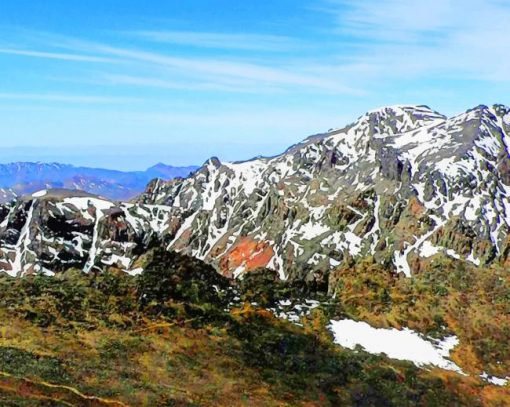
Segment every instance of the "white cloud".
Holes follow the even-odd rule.
[[[4,48],[0,48],[0,54],[6,54],[22,56],[40,58],[62,60],[79,62],[110,63],[115,62],[115,60],[110,58],[95,56],[64,53],[49,52],[29,50],[18,49]]]
[[[286,51],[295,49],[303,46],[303,44],[289,37],[272,35],[252,34],[217,33],[209,32],[171,31],[135,31],[126,33],[148,41],[192,46],[202,48],[211,48],[241,50],[262,51]]]
[[[90,104],[105,104],[128,103],[138,101],[140,100],[135,98],[113,97],[89,96],[71,94],[73,95],[59,94],[44,94],[22,93],[0,93],[0,100],[19,100],[32,101],[55,102]]]
[[[240,61],[233,59],[176,56],[164,53],[117,47],[101,44],[80,42],[72,43],[74,48],[82,47],[84,51],[88,51],[133,61],[144,62],[149,69],[153,66],[165,67],[176,73],[184,74],[188,78],[192,75],[204,80],[235,81],[244,80],[244,84],[260,86],[280,86],[285,87],[296,86],[307,89],[312,89],[345,94],[360,94],[361,91],[348,86],[339,78],[325,77],[316,75],[312,72],[307,72],[307,65],[300,66],[293,64],[287,64],[281,66]]]
[[[334,16],[335,24],[332,29],[337,35],[353,37],[358,45],[354,54],[355,63],[372,66],[371,70],[380,78],[388,80],[397,77],[405,79],[414,79],[426,76],[433,78],[464,79],[472,79],[492,81],[509,81],[510,63],[510,3],[493,0],[430,0],[426,2],[421,1],[389,0],[382,1],[370,0],[327,0],[325,10]]]

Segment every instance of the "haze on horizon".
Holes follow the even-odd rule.
[[[449,116],[479,104],[507,103],[510,92],[510,4],[496,0],[407,1],[401,0],[337,0],[253,2],[191,0],[184,2],[156,0],[143,4],[137,1],[91,0],[87,2],[3,0],[0,15],[0,133],[2,144],[0,161],[57,161],[74,164],[122,169],[144,169],[160,161],[173,165],[200,164],[213,154],[224,160],[246,159],[256,155],[273,155],[311,134],[347,124],[366,111],[386,104],[426,104]]]

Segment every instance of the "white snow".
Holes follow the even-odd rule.
[[[31,205],[29,210],[27,216],[25,223],[22,229],[17,243],[15,247],[15,258],[12,264],[12,270],[6,270],[7,274],[8,274],[14,277],[20,272],[24,270],[27,265],[22,265],[22,257],[25,251],[28,247],[31,242],[30,235],[30,227],[32,222],[33,214],[35,204],[35,200]]]
[[[97,257],[99,234],[99,224],[100,218],[97,213],[96,216],[96,220],[94,226],[93,237],[91,245],[89,252],[89,256],[87,261],[84,267],[84,272],[86,273],[90,272],[95,263],[96,257]]]
[[[474,257],[474,253],[472,251],[469,256],[465,259],[476,265],[477,266],[481,265],[480,264],[480,260]]]
[[[43,197],[43,196],[47,195],[47,190],[42,190],[37,192],[36,192],[32,194],[32,197],[35,198]]]
[[[130,270],[126,270],[126,271],[129,275],[134,276],[141,274],[143,272],[143,268],[137,268]]]
[[[419,253],[421,257],[425,257],[425,258],[433,256],[440,252],[441,248],[434,246],[431,242],[427,241],[425,241],[420,248],[420,252]]]
[[[456,251],[452,249],[447,249],[446,252],[447,255],[456,259],[460,259],[461,257],[458,253],[454,252]]]
[[[72,197],[70,198],[65,198],[63,202],[70,204],[81,210],[87,210],[91,206],[95,207],[96,210],[104,212],[104,211],[109,209],[114,206],[115,206],[112,202],[97,198],[87,197]]]
[[[411,270],[409,265],[407,261],[407,257],[408,253],[407,249],[402,253],[401,254],[398,250],[394,252],[393,261],[398,273],[402,272],[407,277],[411,277]]]
[[[510,377],[504,378],[499,378],[495,376],[491,376],[489,375],[485,372],[483,372],[480,376],[482,379],[492,384],[499,386],[505,386],[508,382],[510,378]]]
[[[342,263],[332,258],[329,259],[330,265],[332,267],[336,267],[340,265]]]
[[[346,319],[338,321],[332,320],[329,328],[334,334],[335,343],[353,350],[358,344],[370,353],[377,354],[385,353],[389,358],[411,361],[417,366],[433,365],[443,369],[450,370],[462,373],[461,369],[453,362],[447,359],[451,351],[458,343],[458,339],[454,336],[448,337],[441,341],[437,341],[431,338],[424,338],[417,333],[407,328],[403,330],[391,329],[377,329],[364,322],[359,322]]]
[[[478,217],[476,213],[478,209],[480,206],[480,197],[476,196],[469,202],[465,209],[465,219],[471,221],[476,221]]]
[[[301,235],[301,238],[305,240],[311,240],[331,230],[330,228],[321,224],[317,222],[311,221],[302,225],[298,231]]]
[[[101,261],[103,264],[111,266],[116,265],[116,266],[121,265],[124,269],[128,269],[131,263],[132,259],[129,258],[124,256],[121,256],[111,253],[108,259],[104,258]]]
[[[242,276],[245,271],[245,266],[241,265],[240,265],[233,271],[233,275],[234,279],[236,279],[242,277]]]
[[[503,117],[503,121],[506,125],[510,126],[510,113],[508,113]]]

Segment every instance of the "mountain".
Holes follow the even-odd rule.
[[[160,163],[144,171],[124,172],[104,169],[81,167],[56,163],[40,163],[18,162],[7,164],[0,164],[0,187],[9,192],[0,194],[0,202],[8,202],[14,197],[29,194],[47,188],[61,188],[81,190],[116,200],[129,200],[143,191],[147,183],[154,178],[171,179],[178,177],[185,177],[198,168],[194,166],[184,167],[174,167]]]
[[[249,380],[240,387],[252,396],[262,395],[257,405],[300,405],[286,396],[310,388],[303,396],[310,405],[330,405],[376,405],[379,399],[390,405],[507,405],[510,374],[510,232],[510,108],[480,106],[449,118],[425,106],[392,106],[368,112],[347,127],[311,136],[277,156],[227,164],[213,157],[187,178],[151,181],[144,192],[131,202],[118,202],[79,190],[45,189],[0,206],[0,303],[0,309],[9,326],[6,336],[15,349],[0,348],[0,401],[3,388],[33,389],[35,395],[50,393],[59,400],[63,388],[48,387],[44,373],[27,383],[23,374],[41,353],[38,327],[44,327],[43,337],[55,346],[52,354],[76,367],[85,364],[84,371],[102,371],[94,364],[103,362],[118,383],[130,379],[128,388],[115,388],[124,398],[141,379],[134,372],[151,375],[147,382],[161,384],[136,397],[161,395],[170,385],[182,383],[191,396],[207,393],[206,399],[226,391],[215,386],[194,386],[196,376],[215,371],[223,381],[225,372],[210,366],[234,366],[236,383],[247,377],[236,372],[249,371]],[[85,373],[60,366],[74,386]],[[83,350],[61,354],[70,336]],[[108,398],[107,386],[84,387]],[[368,352],[387,355],[393,359],[359,353],[358,344]],[[209,361],[213,354],[217,363],[192,364],[189,360]],[[3,370],[18,379],[2,381]],[[110,344],[99,339],[111,335],[117,340]],[[254,383],[264,383],[264,389],[253,390]],[[104,383],[95,376],[85,383]],[[454,399],[439,401],[439,397],[453,394]]]
[[[439,254],[467,260],[477,265],[497,264],[510,265],[510,160],[510,110],[498,104],[492,107],[480,106],[449,119],[425,106],[406,106],[388,107],[369,112],[347,127],[310,137],[278,156],[230,164],[211,159],[188,179],[167,182],[153,181],[137,202],[172,207],[172,221],[179,225],[168,246],[218,265],[224,274],[238,276],[260,266],[278,270],[282,279],[317,278],[346,259],[373,256],[375,260],[409,276]]]
[[[89,271],[109,265],[116,266],[124,270],[131,270],[134,260],[156,239],[167,229],[170,208],[151,205],[138,205],[110,201],[85,192],[60,189],[40,191],[0,208],[2,222],[0,226],[2,233],[0,240],[0,269],[11,275],[21,275],[41,272],[52,275],[56,272],[74,267]]]
[[[167,248],[186,253],[216,265],[223,275],[237,277],[261,266],[278,271],[282,279],[309,281],[327,287],[330,270],[347,261],[369,258],[409,277],[441,256],[468,261],[476,265],[510,265],[510,160],[510,109],[497,104],[492,107],[480,106],[449,119],[425,106],[394,106],[368,112],[348,127],[309,137],[278,156],[235,163],[222,163],[214,157],[187,178],[168,181],[154,180],[133,204],[116,203],[95,197],[74,197],[60,191],[43,192],[1,208],[0,223],[1,269],[15,275],[41,270],[58,271],[70,265],[102,268],[112,264],[124,270],[136,270],[136,255],[155,239],[165,242]]]

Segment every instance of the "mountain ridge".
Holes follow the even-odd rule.
[[[309,137],[275,157],[259,157],[245,162],[223,163],[213,157],[188,177],[169,181],[154,179],[133,203],[114,203],[107,200],[39,197],[3,208],[0,227],[1,267],[11,274],[62,269],[67,263],[62,258],[79,260],[72,265],[89,263],[98,268],[113,266],[130,271],[135,270],[137,254],[152,240],[159,239],[170,249],[183,252],[212,263],[226,276],[238,277],[258,267],[267,267],[279,272],[282,279],[327,281],[329,272],[349,258],[361,259],[371,255],[378,262],[408,276],[441,255],[478,264],[508,264],[510,254],[510,190],[509,159],[510,109],[502,105],[478,106],[450,119],[423,105],[381,108],[368,112],[346,127]],[[39,229],[28,226],[29,243],[25,254],[18,255],[16,243],[23,234],[21,229],[33,206]],[[64,220],[73,227],[67,237],[50,238],[44,235],[46,226],[50,235],[59,231],[47,221],[55,218]],[[12,269],[14,258],[24,258],[25,265],[17,270]],[[46,250],[45,245],[53,248],[42,262],[37,252]],[[37,238],[42,242],[37,250],[29,249]]]
[[[51,163],[35,162],[15,162],[13,163],[0,164],[0,188],[4,188],[4,193],[0,195],[0,202],[7,202],[18,196],[30,194],[42,189],[53,188],[62,188],[83,190],[112,199],[121,200],[127,200],[133,198],[142,191],[150,180],[156,178],[168,179],[186,176],[198,168],[197,166],[177,167],[159,163],[143,171],[122,171],[107,169],[77,166],[55,162]]]
[[[378,109],[361,116],[358,121],[342,129],[310,137],[286,150],[283,154],[274,158],[261,158],[240,163],[222,164],[217,160],[209,160],[196,174],[202,173],[207,180],[219,167],[223,173],[236,168],[241,172],[252,172],[251,182],[246,178],[242,181],[247,183],[241,188],[250,195],[254,191],[253,175],[257,176],[257,167],[263,167],[270,162],[308,148],[313,149],[325,140],[338,145],[313,164],[335,166],[336,175],[342,174],[348,166],[355,167],[357,158],[378,163],[378,168],[370,168],[381,175],[380,180],[371,182],[376,192],[392,194],[397,192],[399,185],[388,185],[388,181],[409,182],[410,178],[427,170],[420,148],[427,150],[428,142],[433,142],[427,158],[439,165],[438,171],[429,171],[420,183],[412,183],[412,190],[403,191],[408,195],[413,193],[425,210],[437,210],[441,202],[431,203],[431,191],[443,188],[440,175],[446,170],[462,171],[463,182],[473,181],[457,163],[467,158],[473,169],[484,175],[485,166],[499,165],[501,169],[498,175],[504,182],[499,185],[504,191],[494,191],[498,198],[498,216],[503,216],[508,230],[508,209],[505,205],[505,199],[508,195],[508,125],[510,121],[509,109],[501,105],[495,105],[491,108],[482,105],[449,119],[423,106],[397,108],[397,112],[389,108]],[[154,185],[149,185],[148,194],[141,196],[141,202],[174,205],[181,206],[184,184],[196,183],[197,175],[190,181],[159,183],[153,192]],[[361,178],[372,175],[357,170],[357,177],[349,177],[341,189],[353,192],[349,185],[355,185],[358,190],[366,190],[370,183],[364,184]],[[488,142],[498,138],[500,151],[496,151],[494,145]],[[410,272],[406,265],[401,263],[400,271]],[[449,202],[449,206],[459,206],[461,202]],[[209,210],[211,199],[208,204],[201,209]],[[195,200],[188,200],[200,210]],[[431,217],[429,221],[439,223],[438,219]],[[236,188],[240,177],[233,175],[230,180],[237,177]],[[478,150],[484,150],[481,160]],[[501,245],[496,244],[496,249],[500,251]],[[346,162],[342,165],[338,156]],[[201,196],[196,190],[194,195]],[[420,129],[427,131],[420,134]],[[445,205],[448,199],[443,199]]]

